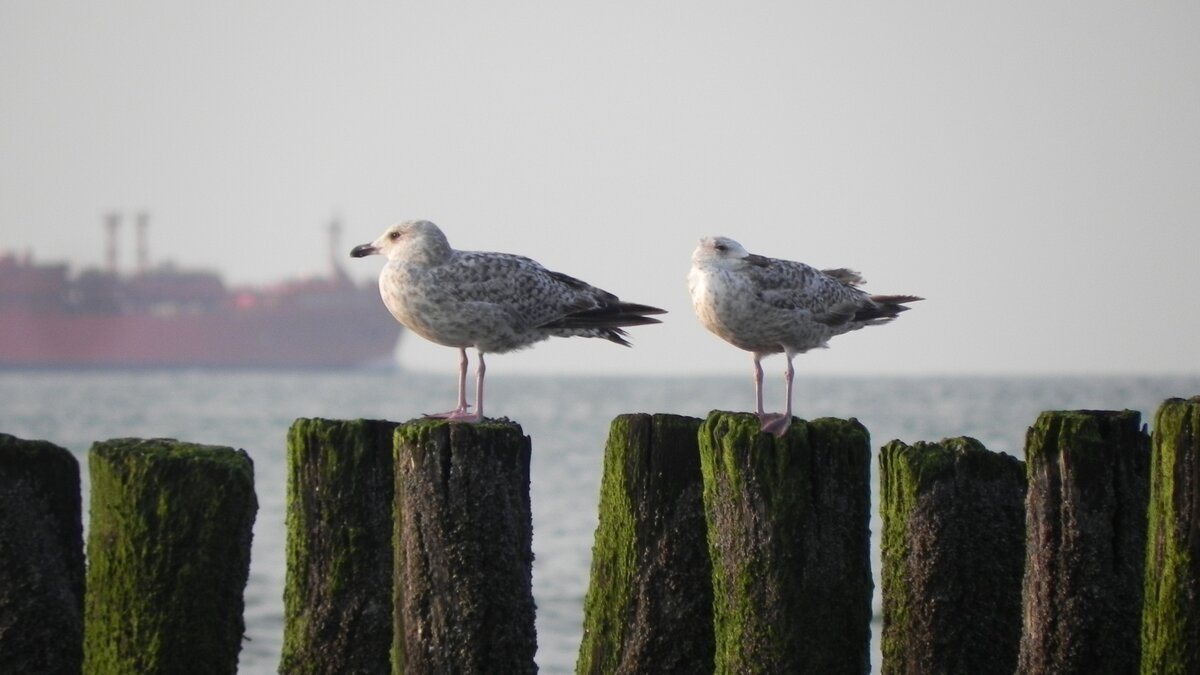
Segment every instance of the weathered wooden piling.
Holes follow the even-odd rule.
[[[821,419],[795,422],[782,440],[760,432],[760,421],[753,415],[713,411],[699,429],[699,442],[713,579],[715,646],[715,673],[761,673],[774,672],[828,674],[868,672],[872,585],[869,557],[870,444],[867,430],[855,420]]]
[[[79,673],[82,666],[83,646],[84,561],[82,532],[79,464],[70,451],[48,442],[22,439],[0,433],[0,673]]]
[[[584,631],[576,672],[590,674],[635,673],[698,673],[711,671],[713,663],[712,584],[707,542],[698,442],[699,419],[674,415],[628,414],[613,419],[606,447],[597,527],[592,558],[590,586],[584,604]]]
[[[1025,469],[1022,462],[1006,454],[990,452],[978,440],[963,437],[910,445],[895,440],[883,447],[879,458],[882,526],[882,595],[883,599],[882,672],[886,675],[955,675],[961,673],[1011,675],[1016,668],[1021,632],[1021,588],[1025,558]]]
[[[1141,674],[1146,675],[1182,675],[1200,672],[1200,395],[1189,399],[1169,399],[1157,410],[1152,437],[1152,448],[1148,537],[1141,638],[1142,646]]]
[[[395,431],[395,618],[393,673],[533,673],[537,671],[532,584],[532,518],[529,492],[531,443],[517,424],[503,420],[470,425],[436,420],[418,420],[400,425]]]
[[[252,463],[245,451],[160,439],[117,439],[93,444],[89,456],[91,487],[91,517],[87,548],[88,563],[85,609],[84,671],[91,673],[235,673],[244,632],[243,595],[249,568],[251,534],[257,508]]]
[[[1023,582],[1023,625],[1018,673],[1134,673],[1139,668],[1139,638],[1146,552],[1146,514],[1148,495],[1149,439],[1142,428],[1138,412],[1128,411],[1044,411],[1027,434],[1026,455],[1028,481],[1025,576]]]
[[[300,419],[294,421],[288,432],[287,527],[287,572],[284,599],[285,631],[279,671],[289,675],[304,673],[390,673],[393,623],[392,601],[393,549],[393,450],[395,421]]]

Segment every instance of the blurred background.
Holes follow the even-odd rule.
[[[493,373],[749,373],[749,358],[704,332],[692,316],[684,279],[699,236],[727,234],[755,253],[862,271],[872,293],[913,293],[929,299],[892,325],[850,334],[798,361],[799,374],[1195,373],[1200,239],[1200,45],[1193,36],[1200,8],[1190,3],[1094,3],[1083,9],[1026,2],[861,7],[810,3],[478,3],[298,5],[284,2],[178,4],[49,2],[0,4],[0,248],[35,261],[106,267],[106,215],[120,214],[118,270],[135,271],[139,213],[149,220],[148,264],[217,271],[231,288],[327,275],[330,221],[340,221],[342,254],[402,219],[437,221],[457,248],[520,253],[633,300],[670,309],[665,325],[635,330],[632,351],[597,341],[555,341],[494,361]],[[453,372],[456,354],[414,338],[399,349],[403,366]],[[373,280],[382,260],[341,260],[354,282]]]

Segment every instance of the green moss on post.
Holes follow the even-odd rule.
[[[392,583],[393,563],[392,530],[394,421],[351,420],[295,419],[288,433],[287,528],[287,573],[284,600],[285,633],[280,665],[280,673],[389,673],[392,638]]]
[[[244,632],[243,595],[249,568],[251,533],[257,508],[251,459],[244,451],[186,443],[168,439],[119,439],[94,444],[90,452],[91,502],[85,618],[84,671],[90,673],[235,673]]]
[[[1141,426],[1138,412],[1128,411],[1044,411],[1027,434],[1026,459],[1028,476],[1026,561],[1023,585],[1023,624],[1018,673],[1136,673],[1140,659],[1139,636],[1146,553],[1146,514],[1148,495],[1149,439]]]
[[[593,550],[590,585],[585,602],[584,634],[576,670],[580,673],[697,673],[712,670],[713,652],[711,573],[705,536],[705,522],[697,433],[702,420],[674,415],[629,414],[613,419],[606,447],[597,528]]]
[[[883,618],[882,671],[885,675],[955,674],[959,673],[1011,675],[1016,668],[1021,629],[1021,587],[1025,555],[1025,470],[1022,462],[1011,456],[991,452],[973,438],[954,438],[935,443],[919,442],[911,446],[892,440],[880,453]]]
[[[0,433],[0,673],[79,673],[82,666],[84,575],[79,463],[68,450],[44,441],[25,440]]]
[[[532,586],[532,527],[529,488],[530,440],[516,423],[505,421],[465,424],[434,420],[418,420],[400,425],[395,431],[395,618],[393,673],[533,673],[537,671]]]
[[[827,674],[868,672],[872,585],[869,557],[870,448],[868,431],[855,420],[821,419],[810,421],[795,420],[782,440],[760,432],[756,416],[716,411],[710,414],[698,432],[713,576],[715,647],[715,673],[758,673],[777,672]]]
[[[1200,672],[1200,396],[1185,400],[1176,398],[1165,401],[1157,412],[1152,437],[1152,458],[1148,539],[1145,582],[1145,601],[1142,620],[1142,649],[1141,672],[1145,675],[1182,675]]]

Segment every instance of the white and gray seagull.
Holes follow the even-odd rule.
[[[782,438],[792,421],[793,357],[814,348],[824,348],[832,337],[867,326],[887,323],[909,308],[905,304],[923,299],[908,295],[870,295],[857,287],[864,282],[858,273],[848,269],[819,270],[803,263],[751,254],[739,243],[726,237],[702,238],[692,256],[692,265],[688,279],[693,308],[702,325],[717,336],[753,355],[756,408],[762,430]],[[765,413],[763,407],[761,358],[783,352],[786,357],[786,407],[783,413]]]
[[[459,349],[458,405],[454,410],[426,416],[465,422],[479,422],[483,417],[485,353],[503,353],[525,348],[551,337],[598,337],[629,347],[623,327],[661,323],[650,315],[666,313],[660,308],[621,301],[617,296],[570,276],[548,270],[532,259],[512,254],[455,250],[442,232],[432,221],[418,220],[391,225],[376,241],[352,248],[352,258],[380,254],[388,258],[378,280],[383,302],[395,319],[412,332],[435,343]],[[475,407],[472,413],[466,399],[467,347],[474,347],[478,354]]]

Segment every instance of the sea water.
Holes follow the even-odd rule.
[[[88,501],[85,453],[94,441],[122,437],[165,437],[244,449],[253,457],[259,508],[254,533],[250,576],[245,594],[247,634],[240,660],[240,673],[258,675],[276,672],[282,643],[285,548],[286,431],[296,417],[405,419],[454,407],[455,375],[353,371],[284,373],[188,371],[84,372],[0,371],[0,431],[24,438],[48,440],[76,452],[83,466],[85,511]],[[587,589],[605,440],[612,417],[629,412],[672,413],[703,417],[712,409],[747,410],[753,402],[750,377],[535,377],[506,375],[495,367],[488,381],[487,414],[516,420],[532,439],[531,490],[539,668],[549,674],[573,672],[581,633],[583,599]],[[798,378],[794,412],[802,418],[856,417],[869,429],[875,450],[893,438],[910,442],[966,435],[979,439],[991,450],[1022,456],[1025,432],[1040,411],[1059,409],[1130,409],[1140,411],[1146,424],[1164,398],[1200,394],[1200,377],[1100,377]],[[878,513],[872,519],[874,574],[878,586]],[[781,392],[768,388],[768,409],[778,409]],[[874,634],[877,643],[880,600],[876,588]],[[873,474],[873,500],[878,500],[877,480]]]

